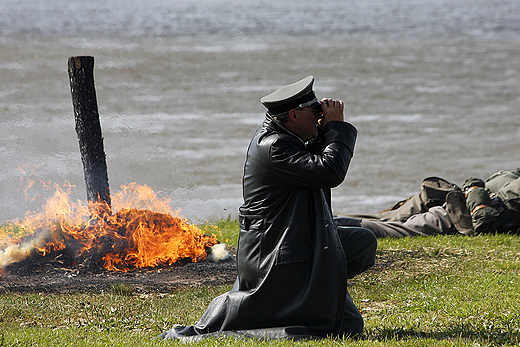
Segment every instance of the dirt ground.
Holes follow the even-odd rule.
[[[0,293],[25,293],[29,292],[44,293],[78,293],[87,292],[96,293],[109,292],[113,286],[125,285],[138,293],[169,293],[176,288],[200,285],[215,285],[232,284],[236,277],[236,262],[232,257],[217,263],[206,261],[128,272],[117,272],[98,269],[94,270],[87,270],[76,267],[66,267],[56,261],[14,264],[4,269],[3,273],[0,273]]]
[[[128,272],[107,271],[98,267],[77,265],[73,266],[68,265],[56,258],[35,258],[11,265],[3,269],[0,273],[0,294],[5,293],[98,293],[109,292],[123,285],[137,293],[169,293],[178,288],[202,285],[218,285],[233,284],[237,275],[236,262],[235,257],[231,256],[226,259],[216,263],[205,260],[197,263],[187,263],[158,268],[144,269]],[[388,254],[382,254],[379,250],[375,264],[369,271],[379,271],[394,265],[396,259]]]

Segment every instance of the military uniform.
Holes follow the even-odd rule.
[[[421,193],[403,201],[397,203],[389,210],[380,212],[373,216],[351,215],[347,217],[336,217],[335,222],[339,225],[358,225],[369,229],[378,237],[399,237],[425,235],[454,234],[460,233],[466,235],[497,232],[504,233],[510,232],[518,234],[520,223],[520,177],[518,172],[506,171],[501,171],[489,177],[485,182],[473,177],[468,178],[460,188],[456,185],[437,177],[430,177],[423,181]]]
[[[334,223],[330,205],[330,188],[337,186],[344,180],[353,153],[357,130],[347,122],[334,121],[328,122],[319,139],[306,142],[275,118],[297,107],[318,107],[320,103],[312,90],[314,78],[310,76],[262,98],[262,102],[268,109],[264,122],[254,135],[248,148],[243,178],[244,204],[239,208],[240,231],[237,256],[238,278],[232,290],[214,299],[198,323],[191,326],[173,328],[163,334],[162,338],[196,339],[207,336],[241,335],[269,339],[297,339],[344,335],[359,335],[363,329],[363,318],[347,292],[347,278],[365,270],[374,264],[377,239],[368,229],[343,227],[339,231]]]

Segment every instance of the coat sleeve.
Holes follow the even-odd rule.
[[[282,136],[272,143],[269,152],[270,161],[276,176],[281,181],[289,184],[307,187],[320,188],[332,188],[337,186],[343,182],[353,155],[354,146],[357,135],[357,131],[355,127],[349,123],[345,122],[329,122],[323,137],[324,143],[322,151],[318,154],[314,154],[304,148],[293,137],[287,136]]]

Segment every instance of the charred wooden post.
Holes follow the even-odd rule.
[[[68,61],[68,69],[75,119],[76,128],[84,171],[88,202],[91,213],[100,217],[111,213],[111,202],[107,170],[106,160],[100,123],[93,75],[94,67],[94,57],[88,56],[80,56],[78,57],[70,57]]]

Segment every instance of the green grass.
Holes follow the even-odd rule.
[[[320,341],[292,342],[288,341],[262,342],[251,340],[215,339],[194,343],[194,346],[383,346],[511,346],[520,344],[520,240],[517,236],[501,235],[485,235],[476,237],[454,236],[423,237],[379,240],[378,266],[350,281],[349,291],[365,318],[365,334],[361,340],[328,339]],[[201,287],[178,290],[166,295],[153,294],[143,295],[134,292],[131,287],[114,284],[109,292],[104,294],[0,294],[0,346],[170,346],[179,343],[156,340],[156,336],[176,324],[191,324],[197,321],[211,300],[219,294],[229,290],[231,286]],[[236,250],[239,223],[229,218],[217,222],[207,223],[201,227],[207,231],[211,230],[224,243]]]
[[[416,340],[427,338],[443,341],[459,340],[482,345],[519,345],[520,338],[520,242],[517,236],[494,235],[473,237],[453,236],[381,240],[379,255],[388,266],[364,274],[355,279],[356,285],[352,286],[351,294],[360,301],[359,305],[366,318],[366,338],[377,340],[402,338]]]
[[[221,243],[225,243],[227,248],[230,253],[235,254],[238,243],[239,231],[239,227],[238,220],[228,217],[228,218],[210,222],[209,221],[199,226],[207,235],[215,234],[215,235]]]

